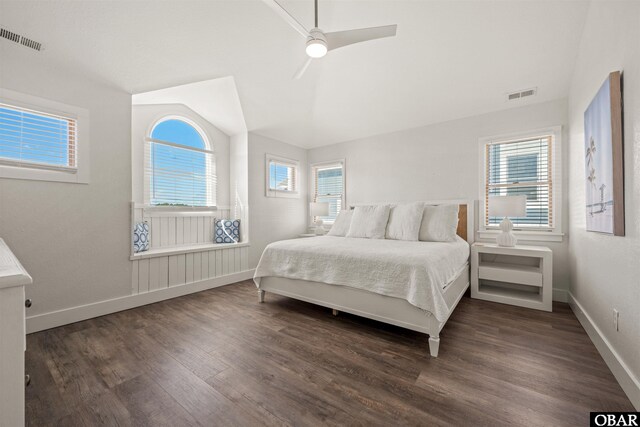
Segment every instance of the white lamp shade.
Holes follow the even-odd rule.
[[[325,202],[314,202],[310,203],[310,210],[311,216],[328,216],[329,214],[329,203]]]
[[[519,196],[489,196],[489,216],[498,217],[522,217],[526,216],[526,195],[521,195]]]

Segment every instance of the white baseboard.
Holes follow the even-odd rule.
[[[586,311],[570,292],[568,292],[570,306],[581,324],[589,336],[602,357],[635,408],[640,411],[640,381],[627,366]]]
[[[553,289],[553,292],[552,297],[553,301],[568,303],[569,301],[569,292],[568,290],[560,289]]]
[[[234,283],[250,279],[254,276],[255,269],[240,272],[192,283],[161,289],[139,294],[126,296],[84,305],[37,315],[26,317],[26,333],[32,333],[80,321],[161,301]]]

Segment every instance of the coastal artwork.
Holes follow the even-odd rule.
[[[620,236],[624,235],[624,188],[623,161],[621,77],[620,72],[612,72],[600,88],[584,114],[585,136],[585,143],[586,227],[587,231],[591,231],[616,235]]]

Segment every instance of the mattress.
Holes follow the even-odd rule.
[[[270,244],[264,250],[254,276],[255,284],[260,287],[260,278],[270,276],[318,282],[356,288],[383,295],[402,299],[419,308],[430,312],[440,321],[445,320],[449,310],[443,296],[444,288],[457,277],[467,264],[470,250],[468,242],[458,237],[454,242],[415,242],[381,239],[367,239],[324,236],[281,241]]]

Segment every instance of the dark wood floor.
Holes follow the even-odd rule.
[[[440,357],[429,358],[427,336],[345,314],[333,318],[331,310],[268,294],[266,304],[258,304],[256,287],[249,281],[29,335],[26,366],[33,379],[27,391],[26,417],[29,425],[120,425],[125,426],[250,425],[514,425],[533,426],[588,425],[589,410],[627,411],[633,408],[567,305],[555,304],[553,314],[464,298],[441,334]]]

